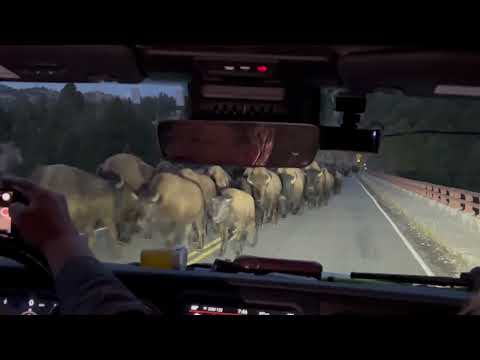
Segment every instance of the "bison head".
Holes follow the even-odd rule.
[[[307,195],[316,193],[317,183],[321,180],[324,175],[324,174],[321,170],[321,172],[311,169],[305,171],[305,192]]]
[[[108,169],[104,168],[102,163],[102,165],[98,166],[96,170],[96,174],[109,182],[113,185],[118,189],[122,189],[125,184],[122,178],[116,173]]]
[[[297,180],[298,176],[296,173],[294,175],[285,173],[280,173],[279,175],[281,179],[282,183],[282,193],[286,196],[288,197],[293,193],[294,189],[294,185]]]
[[[149,183],[143,184],[137,192],[140,198],[151,204],[158,203],[160,202],[161,194],[157,191],[160,181],[162,180],[161,173],[160,173],[155,176],[152,179]]]
[[[263,207],[265,203],[265,195],[268,187],[272,179],[272,176],[268,170],[264,168],[257,168],[253,169],[248,169],[245,171],[247,183],[251,186],[252,194],[256,203],[259,207]]]
[[[227,218],[230,213],[231,209],[231,204],[233,199],[229,196],[225,196],[217,196],[212,198],[207,208],[208,214],[211,218],[214,223],[217,224],[224,222]]]

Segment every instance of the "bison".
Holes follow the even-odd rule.
[[[198,185],[202,191],[205,200],[206,206],[210,202],[213,197],[216,196],[216,186],[212,179],[208,176],[198,173],[189,168],[184,168],[179,171],[180,175],[185,178],[192,181]]]
[[[311,163],[304,168],[304,170],[314,170],[320,172],[321,170],[321,168],[317,162],[318,161],[313,160],[312,163]]]
[[[304,198],[309,208],[317,207],[325,204],[326,198],[326,182],[325,171],[318,171],[311,168],[305,170],[305,179],[304,194]]]
[[[258,225],[268,222],[278,223],[278,213],[279,199],[282,188],[281,180],[277,174],[263,167],[259,167],[255,168],[246,168],[244,174],[247,182],[251,189],[253,197],[255,201],[256,209],[256,217]]]
[[[298,214],[303,209],[304,201],[304,196],[305,176],[304,172],[300,169],[296,168],[280,168],[276,170],[281,179],[282,185],[282,194],[286,199],[286,213],[290,212],[294,214]]]
[[[231,175],[230,187],[239,189],[246,192],[251,195],[253,195],[251,186],[247,181],[245,174],[245,168],[241,167],[230,167],[229,172]]]
[[[163,160],[159,161],[155,169],[156,172],[170,172],[174,173],[178,171],[180,168],[180,166],[167,160]]]
[[[211,166],[207,169],[206,170],[206,175],[210,176],[216,184],[217,188],[218,191],[223,190],[222,189],[230,187],[231,182],[231,178],[230,176],[221,166],[215,165],[216,166]]]
[[[175,174],[169,173],[157,173],[150,182],[143,187],[140,192],[140,196],[148,202],[142,226],[146,233],[151,233],[155,240],[159,235],[164,240],[166,245],[171,247],[186,241],[197,247],[203,247],[205,232],[205,217],[204,196],[200,187],[192,181]]]
[[[220,195],[213,198],[208,208],[208,212],[220,234],[222,243],[220,251],[222,255],[225,253],[228,242],[233,241],[235,255],[238,256],[242,253],[245,242],[254,247],[258,240],[255,211],[255,205],[253,197],[241,190],[232,188],[227,188],[222,190]]]
[[[199,186],[202,192],[204,199],[205,204],[205,208],[207,208],[211,201],[217,194],[216,190],[216,186],[212,179],[209,176],[201,174],[189,168],[184,168],[177,173],[186,179],[187,179],[192,181]],[[210,229],[212,224],[208,216],[207,212],[205,212],[205,216],[207,216],[205,223],[206,228],[204,230],[206,236],[211,232],[207,229]]]
[[[120,237],[124,242],[129,242],[130,239],[125,237],[132,233],[140,232],[139,223],[144,221],[145,211],[144,201],[133,201],[131,199],[138,200],[138,194],[151,180],[156,172],[154,168],[135,155],[124,153],[119,153],[111,156],[102,162],[97,168],[97,175],[115,184],[115,188],[119,190],[126,190],[121,192],[126,197],[126,201],[121,202],[127,206],[122,206],[117,209],[119,216],[122,220],[118,225]]]
[[[109,157],[101,164],[97,168],[97,175],[107,179],[118,179],[117,187],[120,188],[126,186],[135,194],[146,184],[152,179],[155,173],[155,168],[146,163],[135,155],[125,153],[121,153]]]
[[[330,197],[334,190],[335,182],[334,176],[326,169],[323,169],[323,170],[325,174],[325,191],[326,203],[328,206],[328,202]]]
[[[335,194],[339,194],[341,191],[341,189],[343,181],[343,176],[340,171],[335,171],[334,174],[334,192]]]
[[[116,256],[121,256],[121,242],[125,243],[133,233],[122,232],[119,236],[119,226],[129,220],[124,217],[126,209],[137,208],[139,199],[135,199],[126,188],[117,189],[109,182],[94,175],[77,168],[61,164],[53,164],[55,165],[40,166],[35,169],[31,176],[31,180],[41,186],[64,195],[73,221],[78,230],[87,234],[90,248],[94,247],[95,239],[95,230],[101,227],[106,227],[112,242],[112,250]]]

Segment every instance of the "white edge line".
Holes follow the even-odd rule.
[[[417,261],[428,276],[434,276],[433,272],[414,249],[392,220],[388,215],[382,208],[374,197],[365,187],[360,180],[356,179],[365,192],[371,199],[376,206],[384,216],[391,225],[397,234],[411,253],[415,259]]]

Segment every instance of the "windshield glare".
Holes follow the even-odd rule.
[[[217,258],[232,259],[242,254],[267,257],[318,261],[328,273],[375,272],[430,275],[455,275],[480,263],[479,222],[480,162],[476,161],[480,151],[478,136],[467,135],[417,134],[384,138],[378,155],[333,151],[319,151],[315,161],[307,168],[252,169],[174,163],[164,160],[158,146],[156,124],[161,120],[180,119],[184,116],[185,84],[166,84],[147,82],[140,84],[73,84],[0,82],[0,173],[27,177],[41,185],[66,196],[71,216],[80,232],[85,234],[95,255],[102,260],[126,263],[139,261],[141,249],[186,246],[190,263],[211,263]],[[421,98],[375,93],[367,97],[367,108],[359,127],[381,129],[384,134],[421,130],[464,131],[480,132],[480,100],[459,98]],[[323,89],[320,123],[326,125],[341,125],[341,114],[335,112],[332,96],[335,89]]]

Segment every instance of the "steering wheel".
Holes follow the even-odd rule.
[[[45,257],[41,252],[24,241],[21,237],[17,236],[5,237],[7,236],[0,236],[0,257],[4,257],[15,261],[23,265],[28,269],[34,272],[45,282],[53,286],[53,274]]]

